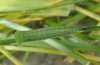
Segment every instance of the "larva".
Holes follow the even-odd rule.
[[[82,28],[77,26],[69,27],[63,26],[59,26],[61,27],[51,27],[38,29],[34,30],[26,31],[17,31],[15,34],[15,38],[16,42],[24,42],[28,41],[41,40],[49,38],[55,38],[53,37],[63,36],[69,34],[78,33],[82,31]]]

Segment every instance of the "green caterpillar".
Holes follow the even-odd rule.
[[[18,42],[24,42],[29,41],[40,40],[50,38],[59,37],[57,36],[62,36],[70,34],[82,32],[83,31],[81,27],[75,26],[71,27],[62,26],[58,27],[51,27],[34,30],[26,31],[17,31],[15,34],[15,40]]]
[[[17,31],[15,34],[15,38],[16,42],[23,42],[30,41],[41,40],[49,38],[54,38],[55,37],[62,36],[70,34],[78,33],[83,32],[88,32],[93,31],[100,30],[100,26],[94,27],[83,28],[78,26],[68,27],[69,26],[65,27],[67,26],[62,26],[58,27],[51,27],[38,29],[34,30],[26,31]]]

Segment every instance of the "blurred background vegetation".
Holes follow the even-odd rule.
[[[14,38],[14,33],[17,31],[24,31],[28,30],[33,29],[33,30],[46,27],[68,26],[79,26],[83,27],[100,26],[100,0],[0,0],[0,53],[0,65],[43,65],[100,65],[100,31],[93,31],[86,33],[74,34],[63,36],[64,37],[51,38],[45,41],[44,40],[40,40],[29,42],[21,43],[10,43],[12,42],[11,39]],[[59,48],[55,48],[56,46],[60,46],[58,45],[54,45],[55,46],[48,45],[49,43],[53,45],[52,42],[53,43],[65,45],[66,46],[63,46],[64,49],[57,47]]]

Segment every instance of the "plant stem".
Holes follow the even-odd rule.
[[[10,39],[0,40],[0,45],[5,45],[8,44],[6,45],[13,43],[15,43],[16,42],[14,38],[12,39]]]
[[[76,10],[81,13],[83,13],[83,14],[88,16],[100,22],[100,16],[92,12],[85,9],[78,6],[76,6],[75,9]]]

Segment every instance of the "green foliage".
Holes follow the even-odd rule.
[[[28,0],[0,0],[0,51],[3,55],[0,56],[0,60],[2,60],[4,57],[5,56],[15,64],[18,65],[24,65],[29,55],[28,55],[30,50],[32,52],[37,52],[54,54],[71,56],[72,57],[81,64],[84,65],[88,65],[91,63],[95,64],[93,65],[98,65],[98,62],[100,62],[100,57],[96,56],[96,54],[100,53],[100,46],[95,43],[100,43],[100,31],[99,33],[100,27],[100,16],[96,13],[100,13],[100,0]],[[10,54],[17,53],[14,51],[25,51],[25,53],[21,62],[18,60],[13,56]],[[34,18],[39,17],[41,16],[42,22],[34,22]],[[40,29],[35,29],[32,27],[34,23],[35,26],[35,24],[38,25],[35,27]],[[13,50],[14,52],[9,53],[8,50]],[[88,53],[90,54],[85,54],[88,52],[86,51],[91,52],[94,54]],[[30,23],[29,27],[23,24],[27,24],[27,25]],[[46,28],[41,28],[37,27],[40,26],[44,27]],[[74,10],[74,14],[73,12],[72,10]],[[43,18],[48,17],[45,19]],[[55,16],[57,17],[52,17]],[[77,14],[76,12],[77,10]],[[69,14],[70,12],[70,16]],[[87,17],[88,15],[88,19]]]

